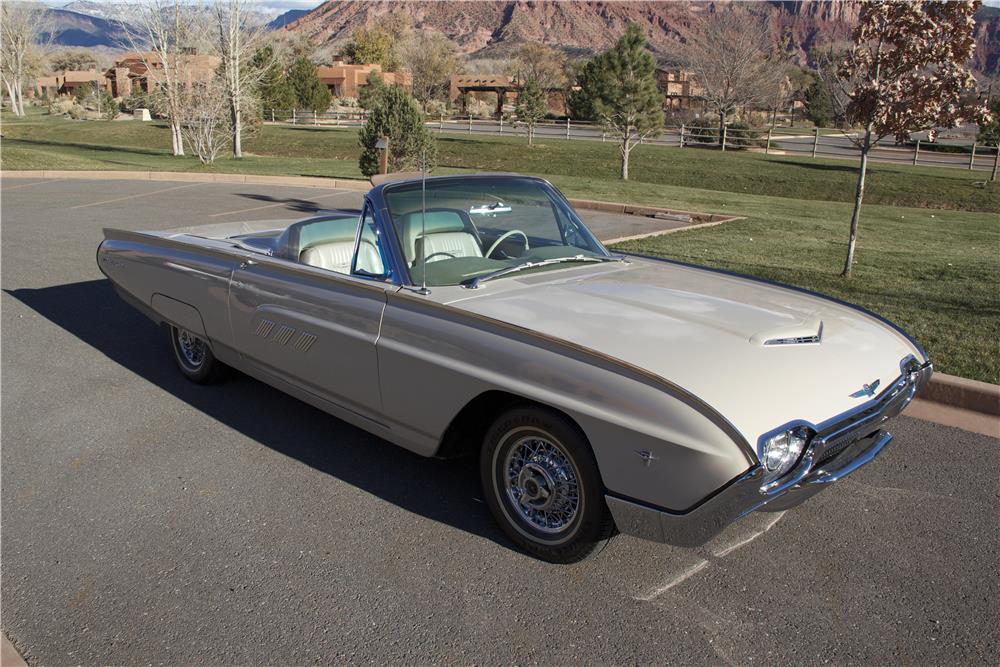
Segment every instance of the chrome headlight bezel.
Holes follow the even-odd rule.
[[[781,478],[795,468],[808,448],[816,432],[811,426],[803,423],[796,423],[779,428],[770,432],[761,437],[758,443],[758,458],[764,474],[763,481],[765,485]]]

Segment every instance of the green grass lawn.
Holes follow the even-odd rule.
[[[902,325],[927,349],[940,371],[995,383],[1000,380],[1000,187],[974,187],[984,173],[946,168],[876,165],[870,171],[854,278],[840,279],[856,175],[852,162],[680,148],[640,147],[633,153],[631,182],[617,180],[617,150],[612,144],[548,139],[530,150],[522,138],[443,135],[438,138],[440,171],[499,170],[545,175],[569,196],[741,215],[747,219],[719,226],[622,244],[621,248],[755,275],[813,289],[866,307]],[[193,159],[169,156],[169,133],[161,123],[73,121],[36,114],[23,121],[3,115],[2,169],[89,169],[190,171],[347,177],[359,177],[355,130],[265,126],[245,142],[250,156],[240,161],[224,159],[206,168]]]
[[[243,141],[248,157],[240,161],[224,159],[207,168],[193,158],[175,158],[169,154],[170,134],[163,123],[76,121],[35,113],[24,121],[3,115],[3,169],[122,169],[307,175],[362,178],[357,166],[358,150],[356,130],[303,126],[264,126]],[[778,156],[732,151],[724,153],[704,148],[679,149],[653,146],[636,148],[631,163],[632,181],[727,192],[768,195],[820,201],[852,201],[856,181],[855,165],[851,161]],[[523,138],[476,135],[445,134],[438,137],[440,172],[471,170],[513,171],[551,176],[586,176],[615,182],[618,175],[617,147],[611,143],[546,138],[529,150]],[[985,174],[958,169],[875,164],[870,169],[866,199],[867,203],[980,211],[1000,211],[1000,187],[984,188],[972,185]]]

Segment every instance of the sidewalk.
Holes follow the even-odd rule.
[[[27,664],[4,634],[0,634],[0,667],[26,667]]]

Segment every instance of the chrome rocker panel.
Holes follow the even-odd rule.
[[[891,442],[893,435],[879,428],[906,407],[919,389],[926,385],[933,371],[931,363],[927,362],[920,366],[911,365],[879,396],[860,408],[827,421],[813,438],[797,466],[775,483],[763,485],[763,467],[757,465],[692,510],[684,513],[676,513],[612,495],[605,497],[620,532],[657,542],[687,547],[695,547],[705,543],[734,521],[754,511],[782,511],[795,506],[870,462]]]

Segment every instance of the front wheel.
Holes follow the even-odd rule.
[[[221,378],[226,367],[215,358],[208,343],[203,339],[184,329],[170,326],[168,332],[176,364],[181,373],[188,379],[199,384],[208,384]]]
[[[594,456],[585,437],[571,421],[556,412],[532,405],[512,409],[500,416],[487,433],[480,456],[480,469],[484,495],[492,513],[508,537],[524,551],[549,562],[570,563],[582,560],[601,549],[615,533],[615,526],[604,499],[602,485]]]

